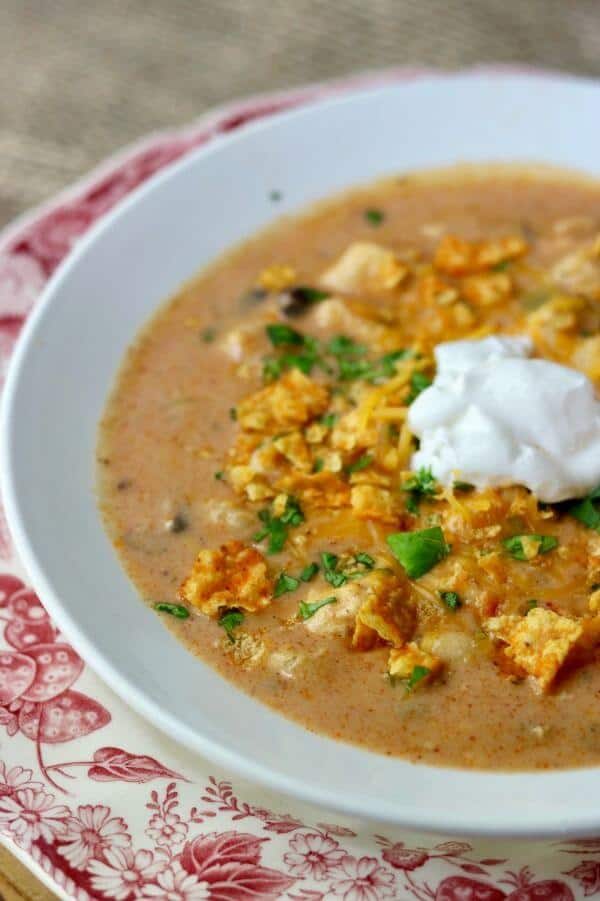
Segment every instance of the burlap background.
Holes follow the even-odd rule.
[[[403,64],[457,67],[484,61],[520,62],[600,76],[600,0],[0,0],[0,226],[25,208],[49,196],[118,147],[151,130],[188,121],[213,104],[244,94],[340,75],[353,70]]]

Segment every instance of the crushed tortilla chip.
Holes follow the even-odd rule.
[[[343,293],[355,294],[392,290],[402,283],[407,278],[409,271],[408,266],[404,263],[391,251],[373,242],[355,242],[349,246],[339,259],[328,269],[323,274],[320,281],[324,287]]]
[[[259,285],[266,290],[274,292],[278,291],[282,291],[291,286],[297,281],[297,274],[293,267],[283,264],[274,264],[261,271],[258,281]]]
[[[308,446],[301,432],[295,431],[278,437],[273,440],[273,447],[300,472],[311,472],[313,463],[312,456]]]
[[[283,477],[277,484],[278,488],[299,497],[301,501],[319,508],[325,508],[330,507],[335,508],[348,506],[350,502],[350,490],[349,485],[332,472],[324,470],[317,473],[292,473]]]
[[[260,552],[237,541],[229,541],[216,550],[202,549],[199,553],[190,574],[179,589],[179,596],[181,600],[197,608],[207,616],[217,616],[222,607],[238,607],[253,613],[268,606],[272,601],[273,584],[267,570],[266,560]]]
[[[480,242],[472,242],[453,235],[447,235],[440,242],[436,250],[434,258],[434,265],[439,270],[456,276],[476,274],[499,264],[519,257],[527,252],[527,244],[523,239],[517,236],[512,236]]]
[[[397,522],[402,512],[402,505],[399,494],[373,484],[354,484],[351,489],[351,505],[356,516],[361,519],[373,519],[383,522],[392,524]]]
[[[221,644],[223,651],[230,656],[235,664],[245,669],[249,669],[258,665],[263,659],[266,649],[265,643],[260,639],[246,632],[238,632],[233,641],[226,636],[223,637]]]
[[[409,679],[413,673],[416,667],[421,667],[429,671],[421,681],[429,680],[441,670],[443,663],[439,658],[425,651],[413,641],[401,647],[391,649],[388,661],[388,671],[390,676],[401,679]]]
[[[415,608],[409,597],[408,582],[395,573],[376,570],[362,580],[362,586],[366,594],[365,598],[357,612],[352,642],[352,646],[359,650],[369,650],[381,641],[387,642],[395,646],[402,646],[412,634],[416,623],[416,613]]]
[[[506,272],[492,272],[486,274],[471,276],[465,279],[462,284],[462,293],[467,300],[479,306],[492,306],[507,299],[510,295],[512,290],[512,280]]]
[[[237,405],[237,420],[242,428],[249,431],[270,432],[292,426],[301,425],[324,412],[329,403],[329,394],[326,388],[304,375],[300,370],[292,368],[277,381],[247,397]]]
[[[494,637],[509,645],[505,650],[506,655],[536,679],[542,689],[546,690],[555,677],[570,651],[577,643],[583,632],[581,623],[541,607],[535,607],[524,617],[513,615],[504,615],[487,620],[486,628]]]

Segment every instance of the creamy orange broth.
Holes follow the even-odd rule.
[[[413,513],[406,509],[407,450],[401,418],[383,411],[372,461],[348,473],[366,454],[358,448],[340,453],[344,468],[334,475],[348,493],[354,483],[380,481],[395,507],[389,517],[359,515],[353,506],[315,505],[297,488],[306,521],[290,528],[283,551],[268,556],[264,539],[253,543],[266,561],[271,587],[282,571],[295,577],[322,553],[372,555],[378,572],[385,566],[418,616],[410,640],[434,655],[441,668],[419,681],[388,677],[390,640],[375,634],[371,650],[351,648],[353,621],[342,635],[323,634],[321,612],[303,622],[298,615],[300,601],[338,596],[371,575],[365,570],[340,589],[325,582],[322,573],[246,617],[229,638],[215,616],[205,616],[178,593],[199,552],[235,539],[250,547],[261,525],[256,515],[282,493],[261,476],[264,497],[251,500],[244,485],[233,486],[233,466],[244,457],[244,429],[229,412],[263,386],[263,358],[278,359],[283,349],[270,346],[264,326],[279,322],[323,342],[344,333],[366,347],[371,361],[398,347],[420,349],[416,369],[432,376],[430,353],[438,341],[488,333],[530,333],[538,354],[582,369],[599,384],[600,267],[591,248],[600,230],[600,185],[565,174],[501,167],[399,177],[337,197],[296,218],[284,219],[216,262],[185,287],[151,320],[127,355],[101,424],[98,449],[99,497],[105,523],[123,564],[146,603],[184,603],[192,613],[185,621],[159,613],[187,647],[243,691],[316,732],[415,761],[489,769],[527,769],[589,765],[600,761],[600,669],[595,648],[596,623],[590,601],[600,577],[600,536],[560,507],[546,508],[520,487],[487,492],[459,491],[423,497]],[[533,598],[538,607],[584,623],[589,639],[571,653],[547,691],[506,653],[508,647],[485,627],[492,617],[509,614],[525,616]],[[325,271],[357,240],[390,248],[407,271],[396,285],[346,293],[328,290],[329,298],[311,303],[305,313],[288,317],[280,308],[285,281],[319,288]],[[484,276],[506,272],[511,287],[503,299],[485,304],[467,274],[444,272],[440,245],[448,235],[485,242],[509,235],[526,243],[526,252],[483,270]],[[441,525],[451,552],[425,575],[409,581],[385,544],[387,534]],[[327,410],[338,409],[341,418],[374,387],[358,380],[345,382],[315,368],[309,377],[316,383],[343,389],[329,399]],[[558,538],[558,548],[527,560],[514,560],[501,544],[509,536],[534,533]],[[310,446],[312,466],[323,456],[332,467],[329,431],[321,446]],[[440,599],[442,590],[458,593],[461,606],[454,611]],[[352,317],[326,312],[334,294]],[[432,274],[455,292],[443,298],[432,286]],[[293,463],[278,461],[284,476],[295,477]],[[578,256],[556,270],[557,262],[577,251]],[[442,268],[431,268],[436,251]],[[303,432],[321,417],[302,423]],[[272,290],[255,292],[261,282]]]

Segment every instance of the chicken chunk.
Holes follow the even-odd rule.
[[[324,272],[320,280],[324,287],[342,293],[355,294],[393,290],[408,276],[409,268],[392,251],[372,242],[357,242],[350,245],[338,260]]]

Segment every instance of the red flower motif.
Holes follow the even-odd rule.
[[[21,318],[28,314],[45,284],[46,278],[44,271],[32,256],[26,253],[9,253],[0,254],[0,317],[12,317]]]
[[[261,845],[265,840],[249,834],[232,832],[214,833],[204,836],[199,836],[185,846],[181,856],[181,864],[188,873],[195,873],[199,880],[209,883],[211,901],[274,901],[293,884],[295,880],[276,870],[259,865]]]
[[[141,897],[146,898],[162,899],[162,901],[202,901],[211,897],[210,887],[207,882],[199,882],[196,876],[188,873],[176,862],[156,876],[156,884],[148,883],[142,887]]]
[[[97,750],[93,756],[95,763],[88,771],[88,777],[97,781],[121,781],[139,783],[145,783],[157,778],[166,778],[183,779],[181,775],[169,769],[152,757],[144,755],[135,755],[115,747],[104,747]]]
[[[380,866],[376,858],[364,856],[359,859],[347,855],[341,860],[341,865],[346,878],[341,879],[332,885],[332,891],[334,895],[342,897],[346,901],[380,901],[380,899],[394,897],[395,881],[393,874]]]
[[[578,881],[582,888],[585,896],[590,896],[600,891],[600,862],[592,860],[585,860],[572,870],[564,873]]]
[[[64,833],[66,829],[65,819],[69,816],[69,809],[63,805],[54,805],[54,796],[31,787],[27,787],[16,791],[13,795],[6,795],[0,799],[0,826],[11,833],[18,844],[25,848],[29,848],[33,842],[40,838],[47,842],[53,842],[56,836]]]
[[[131,837],[127,831],[127,825],[121,817],[110,817],[110,808],[104,805],[86,805],[77,807],[77,816],[68,817],[66,824],[66,831],[60,838],[59,853],[66,858],[74,869],[84,869],[91,858],[102,858],[105,851],[115,847],[128,848],[131,844]]]
[[[28,788],[38,791],[43,788],[42,782],[32,781],[33,774],[32,770],[17,766],[7,769],[6,764],[0,760],[0,796],[14,795],[16,791]]]
[[[356,837],[356,832],[349,828],[339,825],[319,822],[317,826],[327,833],[340,837]]]
[[[153,840],[156,845],[169,847],[179,845],[186,839],[188,831],[188,827],[178,814],[172,813],[167,813],[163,816],[155,813],[150,820],[148,829],[146,829],[146,835]]]
[[[312,877],[316,882],[327,878],[330,871],[338,867],[340,862],[345,855],[344,851],[340,849],[339,844],[331,838],[317,833],[297,834],[289,843],[293,853],[288,852],[284,856],[284,861],[293,875],[300,878]]]
[[[155,861],[153,853],[148,850],[140,850],[135,853],[130,849],[113,848],[105,851],[103,861],[91,860],[86,870],[91,874],[91,883],[93,888],[116,901],[124,901],[134,893],[138,897],[145,885],[154,881],[156,877],[165,867],[165,863],[161,861]]]
[[[382,858],[394,868],[410,871],[414,870],[424,865],[429,860],[427,853],[419,850],[407,849],[402,842],[398,842],[390,847],[385,849],[382,854]]]

